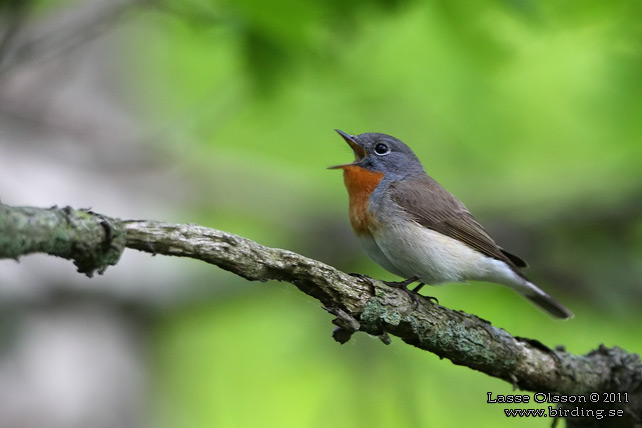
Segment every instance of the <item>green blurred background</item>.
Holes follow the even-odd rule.
[[[242,235],[269,246],[286,248],[346,270],[384,279],[396,279],[368,259],[349,230],[346,193],[340,173],[325,167],[352,160],[352,152],[332,129],[354,133],[385,132],[410,144],[432,176],[462,200],[502,246],[530,261],[528,275],[577,314],[574,320],[555,322],[503,286],[458,284],[426,290],[445,306],[479,315],[514,335],[534,338],[550,346],[563,345],[573,353],[585,353],[602,343],[636,352],[642,351],[642,3],[638,1],[537,2],[526,0],[484,2],[404,1],[344,2],[340,1],[254,0],[157,0],[127,10],[109,50],[114,92],[149,134],[138,143],[154,163],[184,179],[185,187],[166,192],[165,202],[176,209],[170,221],[196,223]],[[187,297],[145,310],[147,355],[151,376],[145,420],[153,427],[270,427],[515,426],[516,422],[505,418],[501,405],[486,404],[486,393],[511,394],[512,386],[393,340],[389,347],[361,333],[343,346],[331,340],[331,317],[314,301],[286,283],[249,283],[216,268],[180,260],[190,274],[182,287],[193,290]],[[43,17],[70,2],[42,3],[31,12]],[[520,426],[550,426],[550,420],[523,419]],[[146,218],[167,220],[150,211]]]

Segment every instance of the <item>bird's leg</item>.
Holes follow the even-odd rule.
[[[415,287],[411,290],[406,287],[411,284],[419,280],[418,276],[414,276],[402,281],[397,282],[393,281],[381,281],[385,284],[392,287],[401,289],[409,295],[413,301],[415,310],[417,308],[419,303],[418,294],[421,289],[425,284],[424,283],[420,283]],[[438,304],[438,300],[434,297],[430,296],[423,296],[428,299]]]
[[[420,279],[416,276],[414,276],[402,281],[381,281],[385,284],[392,287],[398,288],[402,288],[407,289],[407,286],[413,283],[418,281]]]
[[[425,284],[423,283],[419,283],[416,287],[412,289],[412,292],[418,294],[421,289]]]
[[[411,290],[406,287],[411,284],[419,280],[419,279],[416,275],[405,280],[396,282],[394,281],[381,281],[385,284],[392,287],[401,289],[409,295],[413,302],[414,309],[417,309],[419,302],[417,295],[416,290],[420,289],[423,284],[421,284],[417,287],[411,291]]]
[[[416,287],[411,290],[413,294],[419,294],[419,292],[421,289],[425,284],[423,283],[419,283]],[[424,297],[434,302],[434,303],[439,304],[439,302],[437,298],[433,296],[422,296]]]

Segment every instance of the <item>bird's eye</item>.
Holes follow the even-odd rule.
[[[387,154],[390,152],[390,148],[385,144],[381,143],[379,143],[375,146],[374,150],[376,154],[382,156]]]

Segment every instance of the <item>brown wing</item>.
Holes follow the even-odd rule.
[[[505,262],[519,272],[517,268],[528,266],[521,258],[507,252],[499,247],[469,212],[464,205],[431,177],[427,176],[425,178],[393,183],[394,189],[391,193],[395,202],[413,217],[413,219],[423,226],[455,239],[488,256]]]

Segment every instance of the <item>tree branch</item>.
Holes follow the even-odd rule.
[[[243,237],[195,225],[180,225],[151,221],[117,220],[90,211],[55,207],[48,209],[0,206],[0,258],[14,258],[34,252],[41,252],[73,260],[80,272],[90,275],[95,271],[103,273],[107,266],[115,264],[125,247],[156,254],[194,258],[217,266],[253,281],[275,280],[288,282],[321,302],[326,310],[336,316],[334,339],[344,344],[354,332],[361,331],[380,337],[386,344],[390,341],[388,334],[397,336],[407,343],[462,365],[505,380],[522,389],[544,393],[550,392],[565,395],[584,395],[588,401],[581,406],[586,409],[591,406],[591,393],[619,392],[627,393],[628,403],[607,403],[600,397],[594,408],[624,412],[620,418],[568,418],[569,426],[585,426],[599,421],[600,426],[631,426],[642,421],[642,363],[638,354],[628,353],[619,347],[609,348],[601,346],[585,355],[575,355],[561,349],[553,350],[536,340],[516,337],[476,316],[449,309],[423,299],[417,309],[406,293],[366,277],[353,277],[325,264],[290,251],[266,247]]]

